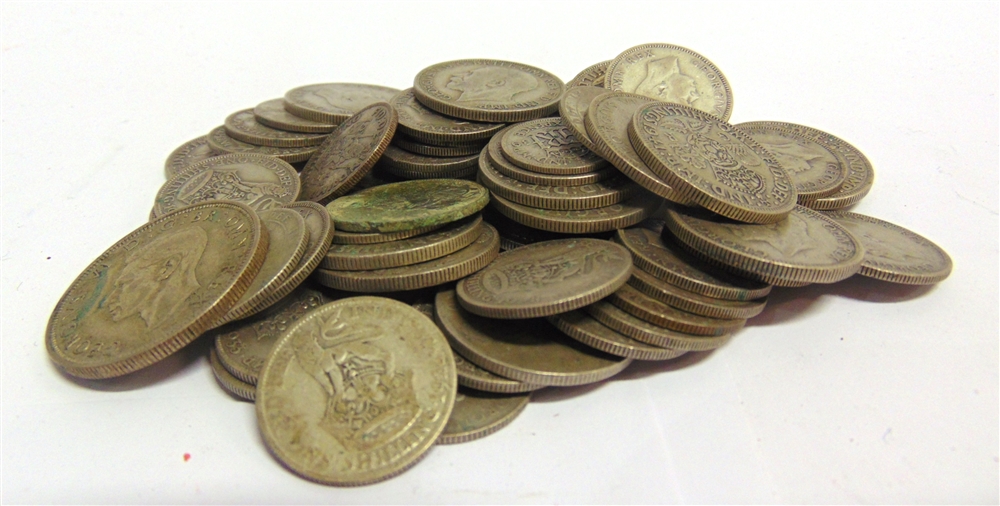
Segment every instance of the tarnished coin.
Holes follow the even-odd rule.
[[[424,106],[415,98],[413,88],[408,88],[395,96],[390,102],[397,111],[399,118],[399,125],[400,131],[416,139],[431,143],[440,142],[451,142],[485,140],[504,127],[504,123],[484,123],[464,120],[442,115]]]
[[[336,270],[366,270],[383,269],[414,264],[429,261],[452,253],[469,245],[481,235],[482,217],[477,214],[454,223],[428,234],[401,240],[368,245],[332,245],[320,266],[325,269]]]
[[[253,110],[256,120],[261,124],[274,128],[291,132],[314,133],[329,134],[336,128],[335,124],[314,121],[297,116],[288,112],[284,107],[284,100],[279,98],[266,101],[257,105]]]
[[[493,208],[510,219],[526,226],[552,232],[575,234],[588,234],[609,231],[634,225],[640,222],[658,209],[662,202],[659,197],[644,192],[620,203],[601,208],[582,210],[550,210],[531,207],[515,203],[495,195],[490,202]]]
[[[647,322],[628,313],[605,301],[600,301],[586,307],[587,313],[598,322],[632,338],[652,345],[679,350],[692,351],[702,351],[718,348],[730,340],[732,333],[728,333],[712,336],[700,336],[675,331]]]
[[[612,60],[608,60],[590,66],[579,73],[571,80],[566,85],[567,88],[588,86],[595,87],[604,87],[606,71]]]
[[[524,410],[530,399],[530,393],[520,394],[500,394],[459,388],[455,400],[454,408],[444,429],[438,439],[437,444],[457,444],[479,439],[494,433],[509,424]]]
[[[258,211],[295,201],[300,191],[299,176],[289,164],[273,157],[251,154],[231,154],[211,158],[190,166],[163,185],[157,194],[151,217],[157,217],[189,205],[212,200],[224,200],[244,203]]]
[[[422,70],[415,77],[413,91],[417,100],[426,107],[445,115],[474,121],[502,123],[517,122],[543,117],[556,111],[563,88],[563,82],[554,75],[538,68],[518,63],[497,60],[471,59],[438,63]]]
[[[242,294],[261,266],[268,247],[267,236],[255,212],[243,204],[217,201],[194,205],[156,219],[135,230],[106,251],[84,270],[61,297],[49,320],[45,335],[46,347],[54,363],[73,376],[95,379],[119,376],[148,366],[168,356],[206,331],[224,315]]]
[[[227,133],[231,138],[251,144],[262,146],[286,147],[317,146],[326,138],[326,134],[314,134],[290,132],[269,127],[258,122],[255,117],[253,109],[245,109],[234,113],[227,117],[224,124]]]
[[[661,101],[685,105],[712,115],[724,121],[728,120],[732,111],[732,91],[726,78],[716,66],[703,56],[689,49],[670,44],[652,43],[630,48],[614,59],[607,69],[604,84],[606,88],[645,96]]]
[[[491,207],[487,207],[483,212],[484,219],[496,228],[501,237],[501,249],[505,242],[517,244],[515,247],[546,241],[561,239],[572,239],[582,237],[590,237],[600,239],[608,239],[609,232],[590,234],[564,234],[536,229],[520,224],[501,214]]]
[[[168,180],[188,166],[223,153],[215,152],[209,144],[206,136],[202,136],[187,142],[174,150],[167,158],[165,164],[165,173]]]
[[[627,283],[641,292],[668,305],[687,312],[714,318],[727,319],[748,319],[762,312],[766,304],[766,299],[762,298],[754,300],[746,301],[719,299],[682,289],[666,281],[660,279],[636,267]]]
[[[608,166],[602,169],[587,173],[566,175],[547,174],[526,170],[509,162],[503,153],[500,145],[505,131],[501,131],[491,139],[487,147],[480,155],[480,167],[487,161],[498,171],[506,176],[528,184],[533,184],[555,186],[578,186],[596,183],[613,177],[618,174],[614,167]]]
[[[328,204],[327,208],[338,230],[353,232],[396,232],[452,222],[479,212],[489,201],[489,191],[477,183],[450,179],[432,179],[399,182],[372,188],[356,194],[340,198]]]
[[[830,136],[824,132],[805,126],[785,122],[757,121],[734,125],[745,132],[772,154],[786,171],[796,188],[798,203],[804,204],[836,193],[845,182],[849,169],[849,163],[835,148],[825,142]]]
[[[814,283],[832,283],[846,278],[859,271],[864,255],[864,249],[846,228],[820,213],[797,205],[787,219],[764,225],[736,223],[701,210],[672,208],[667,211],[666,225],[679,241],[709,258],[748,277],[775,284],[775,280]]]
[[[430,261],[405,266],[383,269],[360,271],[337,271],[317,268],[313,276],[320,284],[341,290],[356,292],[389,292],[420,289],[435,286],[462,278],[482,269],[497,257],[499,249],[499,237],[495,229],[484,222],[480,235],[472,244],[453,253]]]
[[[265,443],[275,457],[295,473],[319,483],[344,486],[362,485],[389,479],[415,464],[436,441],[452,412],[457,386],[452,352],[440,330],[422,314],[406,304],[381,297],[354,297],[323,305],[296,321],[273,348],[257,385],[257,420]]]
[[[322,203],[326,203],[335,198],[345,194],[368,173],[388,146],[395,131],[397,122],[395,110],[386,102],[377,102],[359,111],[337,127],[319,147],[317,152],[301,171],[302,189],[301,199]]]
[[[287,92],[284,98],[284,106],[287,111],[296,116],[315,121],[338,125],[356,113],[378,102],[389,102],[400,90],[383,86],[352,83],[325,83],[298,87]]]
[[[389,144],[384,154],[381,163],[386,172],[401,177],[412,179],[434,179],[455,177],[456,174],[468,176],[475,173],[476,162],[478,158],[478,153],[464,156],[450,157],[429,156],[413,153]]]
[[[498,375],[537,385],[570,386],[597,382],[617,374],[630,363],[630,359],[613,356],[586,346],[568,337],[542,319],[498,320],[482,317],[465,311],[458,303],[454,289],[438,292],[435,301],[437,322],[454,348],[471,362]]]
[[[324,207],[313,202],[297,202],[284,206],[297,212],[303,217],[308,233],[308,242],[304,252],[297,266],[287,277],[280,287],[275,289],[275,293],[282,294],[289,293],[301,284],[312,273],[322,260],[331,244],[331,240],[334,235],[333,223]]]
[[[920,235],[900,226],[875,218],[851,212],[832,212],[824,214],[849,230],[865,249],[864,259],[858,274],[890,282],[916,285],[933,284],[946,279],[952,270],[952,261],[949,255],[939,246]]]
[[[493,194],[529,207],[544,209],[565,210],[593,209],[617,204],[641,191],[637,185],[624,177],[611,178],[597,183],[573,186],[554,186],[526,183],[503,174],[492,165],[487,154],[483,153],[479,158],[479,168],[476,181],[490,190]]]
[[[874,181],[874,171],[870,162],[856,147],[828,133],[824,140],[848,161],[849,170],[845,182],[837,192],[829,196],[806,202],[807,207],[818,210],[831,210],[842,209],[858,202],[870,191]]]
[[[628,135],[633,147],[646,164],[684,198],[724,216],[740,221],[754,223],[774,223],[787,217],[796,203],[796,190],[786,172],[768,151],[742,131],[706,113],[684,106],[660,103],[644,105],[636,111],[628,128]]]
[[[560,101],[559,108],[559,114],[565,125],[579,142],[592,152],[597,153],[598,148],[587,132],[585,124],[586,113],[590,104],[595,97],[611,92],[605,88],[593,86],[579,86],[567,89]]]
[[[491,318],[514,319],[532,318],[560,313],[581,307],[603,298],[620,288],[628,279],[632,270],[631,256],[625,248],[612,242],[586,238],[549,241],[525,246],[504,253],[483,270],[459,282],[455,288],[462,306],[468,311]]]
[[[478,155],[484,146],[484,143],[478,142],[467,144],[455,144],[444,146],[422,143],[401,134],[397,133],[392,140],[392,144],[408,152],[424,156],[445,158],[452,157],[462,157],[472,155]]]
[[[440,228],[446,224],[426,226],[398,232],[386,233],[357,233],[337,231],[332,240],[332,244],[376,244],[400,240],[421,235]],[[328,217],[330,213],[324,210]]]
[[[209,362],[217,382],[229,393],[243,400],[253,402],[256,395],[256,388],[254,385],[247,383],[232,375],[221,363],[215,348],[210,348]]]
[[[548,317],[549,321],[568,336],[596,349],[618,356],[640,360],[668,360],[683,355],[686,351],[655,346],[633,339],[614,330],[588,316],[584,310],[574,310],[569,312]]]
[[[621,309],[641,319],[658,326],[685,333],[697,335],[713,336],[732,333],[742,328],[746,324],[746,319],[724,319],[707,317],[679,310],[658,300],[646,295],[630,285],[626,284],[609,296],[606,300]]]
[[[228,135],[224,126],[219,126],[211,131],[207,137],[210,147],[215,151],[226,154],[253,154],[270,156],[289,163],[294,163],[308,160],[317,150],[317,146],[293,147],[289,148],[260,146],[243,142],[233,138]]]
[[[501,139],[501,148],[506,158],[515,165],[527,170],[549,174],[567,175],[591,172],[607,166],[608,162],[582,144],[573,134],[560,117],[549,117],[526,122],[515,125],[505,131]]]

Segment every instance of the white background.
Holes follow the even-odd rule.
[[[901,502],[998,502],[998,480],[998,38],[998,3],[634,3],[577,1],[472,3],[22,3],[4,2],[2,9],[2,321],[2,502],[280,503]],[[47,358],[42,340],[49,313],[67,285],[100,253],[143,222],[163,180],[163,161],[174,148],[222,123],[227,115],[308,83],[342,81],[409,87],[416,72],[438,61],[474,57],[513,60],[542,67],[568,80],[585,67],[645,42],[670,42],[697,50],[723,70],[735,93],[732,121],[781,120],[815,126],[855,143],[871,160],[877,172],[874,190],[854,209],[907,227],[942,245],[955,261],[954,273],[937,287],[915,289],[861,279],[800,289],[775,289],[766,310],[724,348],[663,363],[637,363],[613,380],[592,386],[540,392],[514,424],[481,441],[433,449],[421,463],[397,478],[365,488],[339,489],[309,483],[282,468],[260,443],[253,406],[226,396],[214,381],[200,343],[155,366],[117,381],[77,382],[58,374]]]

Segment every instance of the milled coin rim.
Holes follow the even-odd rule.
[[[627,284],[616,292],[608,296],[607,301],[626,312],[638,318],[655,325],[687,334],[709,336],[714,336],[738,331],[744,327],[747,319],[725,319],[708,317],[686,312],[673,307],[642,292]],[[627,297],[632,297],[639,300],[632,300]]]
[[[591,85],[581,85],[572,87],[567,86],[566,90],[560,100],[558,112],[564,123],[571,132],[573,132],[575,138],[591,151],[597,154],[606,160],[608,159],[600,154],[595,143],[586,130],[585,122],[578,125],[568,119],[569,115],[567,111],[566,98],[573,92],[574,88],[583,88],[584,90],[591,88],[602,91],[598,95],[592,98],[591,102],[599,96],[611,92],[605,88]],[[583,93],[588,91],[582,91],[578,93]],[[586,117],[584,113],[584,122]]]
[[[521,395],[511,395],[508,397],[522,397],[522,401],[516,405],[514,409],[506,413],[499,419],[485,426],[476,429],[455,433],[447,433],[443,431],[435,444],[442,445],[458,444],[483,438],[496,432],[508,425],[521,414],[530,402],[531,394],[532,393],[528,392]]]
[[[295,163],[308,160],[317,150],[317,146],[313,146],[293,148],[280,148],[254,145],[240,141],[229,136],[226,132],[225,126],[218,126],[206,135],[209,145],[214,150],[226,154],[252,154],[273,157],[288,163]],[[220,139],[214,138],[218,136],[232,147],[225,146],[219,143]]]
[[[436,131],[410,124],[410,117],[406,114],[399,114],[399,128],[405,134],[415,139],[431,143],[440,142],[449,143],[482,140],[487,139],[506,126],[504,123],[476,122],[482,125],[479,129],[466,132],[446,132]],[[449,119],[461,124],[470,124],[469,120],[461,120],[444,115],[426,106],[415,98],[414,88],[410,87],[400,91],[389,103],[399,111],[397,103],[408,100],[406,96],[412,96],[414,101],[431,113],[445,119]]]
[[[480,235],[483,221],[480,213],[459,222],[454,222],[445,227],[426,236],[419,236],[403,240],[371,245],[332,245],[320,264],[320,268],[331,270],[375,270],[409,265],[433,260],[452,253],[471,244]],[[436,234],[440,235],[434,243],[418,244]],[[351,247],[352,251],[344,252],[334,251]],[[396,249],[390,250],[384,249],[390,245]]]
[[[398,146],[390,144],[383,153],[380,162],[391,174],[394,169],[406,171],[428,171],[451,172],[473,167],[479,155],[478,148],[473,154],[458,156],[437,156],[425,155],[408,151]],[[409,156],[409,160],[400,157]]]
[[[767,297],[746,301],[737,301],[713,298],[685,290],[659,278],[637,267],[627,283],[641,292],[668,305],[684,311],[708,317],[727,319],[749,319],[761,313],[766,305]]]
[[[290,274],[281,287],[275,290],[272,301],[266,304],[262,303],[262,309],[268,307],[290,293],[304,282],[317,267],[324,257],[335,234],[334,226],[324,206],[313,202],[295,202],[284,207],[293,210],[303,207],[311,208],[325,217],[323,230],[318,240],[316,250],[306,251],[295,270]]]
[[[581,71],[564,86],[568,89],[574,87],[584,86],[603,87],[604,77],[608,68],[613,60],[606,60],[590,66]],[[590,77],[594,73],[599,73],[599,75],[594,77]],[[600,84],[596,83],[600,80]]]
[[[254,402],[256,395],[256,387],[239,379],[230,372],[224,365],[219,357],[214,346],[210,348],[209,358],[209,362],[217,383],[228,393],[246,401]]]
[[[347,244],[358,245],[376,244],[404,239],[424,234],[438,229],[447,225],[447,222],[442,224],[432,225],[396,232],[389,232],[385,233],[375,232],[360,232],[356,233],[337,230],[335,234],[332,238],[332,244],[349,245]],[[328,212],[324,206],[324,210],[329,216]]]
[[[655,346],[632,338],[616,331],[589,316],[584,309],[578,309],[569,312],[550,316],[547,320],[568,336],[579,341],[584,344],[613,355],[645,361],[659,361],[672,359],[687,353],[687,351]],[[624,339],[636,343],[630,346],[624,342],[611,340],[603,336],[588,331],[580,326],[579,320],[588,319],[606,328],[609,333],[616,334]]]
[[[612,165],[593,172],[571,175],[556,175],[539,173],[526,170],[511,163],[505,158],[500,148],[501,131],[491,139],[483,151],[487,159],[497,171],[506,176],[524,183],[552,186],[579,186],[596,183],[613,177],[618,173]],[[478,163],[482,166],[482,157]]]
[[[332,83],[315,83],[307,85],[299,86],[288,91],[283,97],[284,108],[291,114],[306,119],[323,123],[333,123],[337,126],[362,110],[376,103],[381,102],[386,103],[391,97],[384,100],[377,100],[349,114],[328,112],[310,108],[304,105],[298,103],[288,98],[292,93],[304,88],[315,86],[336,85],[345,85],[379,89],[382,90],[391,90],[393,95],[398,94],[400,90],[390,87],[365,83],[353,83],[336,82]]]
[[[586,308],[587,313],[597,321],[633,339],[655,345],[679,350],[694,351],[705,351],[718,348],[728,342],[732,337],[734,333],[728,333],[715,336],[698,336],[674,331],[652,324],[634,316],[605,301],[599,301]]]
[[[421,181],[404,181],[377,186],[328,203],[327,208],[339,230],[353,232],[375,232],[386,233],[412,229],[417,222],[435,218],[442,224],[453,222],[481,211],[490,200],[490,191],[475,182],[449,179],[430,179]],[[432,192],[434,188],[426,188],[430,181],[436,181],[433,185],[453,185],[460,184],[471,190],[482,190],[481,196],[452,203],[446,208],[436,208],[434,213],[419,219],[407,218],[402,210],[393,210],[394,214],[387,216],[365,217],[356,216],[352,219],[334,216],[346,202],[359,202],[377,193],[392,192],[404,185],[418,186]]]
[[[472,155],[478,155],[484,145],[479,143],[471,144],[458,144],[445,146],[422,143],[398,133],[394,137],[391,144],[409,153],[431,157],[447,158],[454,157],[462,157]]]
[[[831,134],[827,134],[829,142],[847,159],[849,166],[848,176],[844,184],[838,192],[826,197],[812,201],[807,201],[804,205],[815,210],[839,210],[855,204],[865,197],[872,188],[875,177],[873,166],[866,156],[857,148],[851,144]],[[856,179],[858,181],[856,185],[853,184]]]
[[[291,132],[270,127],[257,121],[253,108],[233,112],[225,119],[224,126],[226,133],[232,138],[250,144],[272,147],[300,147],[315,146],[323,142],[327,134],[314,134],[298,132]],[[248,116],[260,128],[259,132],[240,130],[236,121],[238,116]]]
[[[456,361],[456,372],[458,376],[458,381],[460,385],[476,390],[495,393],[506,393],[510,394],[530,392],[545,388],[545,385],[536,385],[500,376],[480,367],[462,355],[452,347],[452,350],[456,357],[460,358],[474,368],[474,371],[482,371],[483,374],[488,376],[472,376],[459,369]],[[437,325],[437,318],[435,314],[435,322]]]
[[[528,227],[546,231],[571,234],[585,234],[605,232],[634,225],[640,222],[652,214],[660,205],[659,197],[649,194],[641,193],[620,203],[604,208],[586,210],[564,211],[557,211],[534,208],[515,203],[493,194],[490,202],[490,206],[504,216],[520,224]],[[543,214],[555,212],[566,213],[582,212],[587,213],[599,211],[614,207],[632,207],[628,214],[620,214],[611,218],[579,220],[575,220],[571,218],[546,216]]]
[[[276,129],[292,132],[322,134],[329,134],[335,129],[337,125],[322,122],[318,122],[297,116],[288,111],[284,107],[284,98],[277,98],[262,102],[253,108],[253,110],[256,120],[261,124]],[[281,121],[260,112],[261,107],[271,102],[276,102],[285,113],[303,122],[301,123],[292,123]]]
[[[203,135],[190,140],[179,146],[170,153],[165,161],[165,175],[168,180],[177,174],[181,172],[189,166],[204,160],[200,160],[183,165],[184,166],[173,168],[171,162],[185,158],[190,151],[202,145],[207,146],[213,154],[209,157],[221,155],[221,152],[217,152],[208,142],[208,135]]]

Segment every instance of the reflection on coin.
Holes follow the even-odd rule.
[[[386,233],[355,233],[351,232],[337,231],[332,240],[332,244],[375,244],[400,240],[424,234],[440,228],[446,224],[426,226],[398,232]],[[329,213],[324,209],[328,217]]]
[[[489,199],[489,192],[477,183],[448,179],[430,179],[399,182],[372,188],[356,194],[340,198],[328,204],[327,208],[338,230],[353,232],[396,232],[421,227],[449,223],[481,211]]]
[[[479,169],[477,173],[477,181],[490,190],[493,194],[529,207],[560,210],[593,209],[617,204],[640,191],[639,187],[625,177],[612,178],[597,183],[573,186],[554,186],[526,183],[505,175],[495,168],[485,153],[479,156]]]
[[[295,147],[289,148],[259,146],[240,141],[229,136],[226,132],[225,126],[219,126],[211,131],[207,137],[208,142],[212,149],[220,153],[233,154],[253,154],[270,156],[289,163],[294,163],[308,160],[317,150],[316,146]]]
[[[586,130],[585,122],[586,114],[590,104],[596,97],[610,92],[605,88],[593,86],[578,86],[567,90],[560,101],[559,114],[567,128],[571,131],[577,140],[591,151],[596,153],[598,149]]]
[[[649,344],[678,350],[695,351],[703,351],[717,348],[728,342],[732,336],[732,332],[714,336],[702,336],[683,333],[675,331],[652,324],[623,311],[608,302],[600,301],[587,307],[586,310],[590,316],[599,322],[615,330],[632,338]]]
[[[505,126],[501,123],[484,123],[469,121],[442,115],[424,106],[415,98],[413,88],[408,88],[395,96],[390,102],[397,111],[399,116],[399,127],[402,132],[412,137],[429,143],[485,140]]]
[[[590,66],[579,73],[565,85],[567,88],[588,86],[595,87],[604,87],[606,71],[612,60],[608,60]]]
[[[640,269],[634,269],[632,276],[627,283],[641,292],[668,305],[690,313],[714,318],[727,319],[748,319],[762,312],[766,304],[766,299],[743,301],[720,299],[709,297],[682,289],[668,282],[661,280],[650,274]]]
[[[548,317],[549,322],[553,324],[567,335],[591,347],[618,356],[640,360],[668,360],[684,354],[686,350],[677,350],[651,345],[628,337],[610,328],[588,316],[584,310],[575,310],[568,312]]]
[[[290,113],[310,120],[338,125],[354,114],[377,102],[387,102],[400,92],[397,89],[369,84],[343,83],[326,83],[303,86],[288,91],[284,98],[284,107]]]
[[[647,193],[642,193],[620,203],[601,208],[582,210],[549,210],[530,207],[515,203],[498,196],[493,196],[491,206],[505,216],[521,224],[546,231],[573,234],[587,234],[609,231],[630,226],[640,222],[656,210],[661,205],[661,198]]]
[[[429,234],[401,240],[368,245],[334,245],[330,247],[325,258],[321,264],[321,268],[333,270],[369,270],[390,268],[429,261],[454,252],[469,245],[481,235],[482,218],[479,214],[449,225]]]
[[[242,381],[238,378],[232,375],[221,363],[216,352],[215,348],[210,348],[209,362],[217,382],[229,393],[243,400],[253,402],[256,394],[256,389],[254,385]]]
[[[208,143],[207,136],[201,136],[185,143],[174,150],[167,158],[165,164],[165,173],[168,180],[188,166],[214,156],[222,153],[214,151]]]
[[[480,153],[479,166],[481,167],[488,162],[498,171],[506,176],[528,184],[533,184],[555,186],[578,186],[596,183],[616,176],[617,172],[614,168],[609,166],[595,171],[580,174],[560,175],[540,173],[526,170],[509,162],[503,153],[500,146],[504,130],[493,137],[484,151]]]
[[[314,134],[290,132],[272,128],[257,122],[253,109],[245,109],[234,113],[227,117],[224,124],[227,134],[234,139],[261,146],[286,147],[314,146],[320,144],[325,138],[326,134]]]
[[[636,317],[658,326],[690,334],[710,336],[732,333],[744,327],[746,319],[724,319],[707,317],[679,310],[649,296],[626,284],[608,297],[607,301]]]
[[[846,180],[839,190],[830,196],[807,202],[807,207],[818,210],[831,210],[842,209],[858,202],[870,191],[874,181],[874,171],[870,162],[856,147],[828,133],[824,140],[835,148],[848,162],[849,170]]]
[[[285,110],[284,105],[284,100],[279,98],[266,101],[259,104],[252,110],[258,122],[269,127],[292,132],[313,133],[331,133],[337,125],[314,121],[296,116]]]
[[[85,269],[61,297],[49,320],[45,335],[46,347],[54,363],[73,376],[95,379],[118,376],[146,367],[168,356],[199,336],[221,318],[242,294],[259,269],[267,250],[267,237],[255,212],[243,204],[215,201],[191,206],[156,219],[135,230],[106,251]]]
[[[506,158],[514,164],[526,170],[550,174],[568,175],[592,172],[607,166],[607,161],[583,145],[573,134],[560,117],[551,117],[524,122],[505,130],[501,139],[501,148]]]
[[[459,388],[455,401],[454,408],[444,429],[438,439],[437,444],[458,444],[482,438],[495,432],[508,425],[524,410],[530,399],[530,393],[510,395],[476,391],[471,389]]]
[[[275,457],[293,471],[310,480],[330,485],[353,486],[378,482],[397,475],[416,463],[438,438],[452,412],[457,385],[451,350],[440,330],[420,312],[403,303],[379,297],[354,297],[327,304],[307,314],[290,327],[272,350],[257,385],[257,420],[265,443]]]

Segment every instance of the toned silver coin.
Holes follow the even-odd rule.
[[[406,177],[414,179],[433,179],[435,175],[441,174],[468,173],[474,173],[479,151],[471,155],[452,157],[429,156],[413,153],[390,144],[385,151],[381,163],[386,172],[401,177]],[[415,174],[419,176],[426,174],[426,177],[411,177]]]
[[[494,433],[509,424],[524,410],[530,399],[530,393],[520,394],[499,394],[459,388],[455,400],[454,408],[444,429],[438,439],[437,444],[457,444],[479,439]]]
[[[591,86],[592,87],[604,87],[606,71],[612,60],[607,60],[590,66],[579,73],[565,85],[567,88]]]
[[[421,235],[440,228],[446,224],[426,226],[403,231],[388,233],[357,233],[337,231],[332,240],[333,244],[355,245],[374,244],[400,240]],[[328,216],[330,212],[325,212]]]
[[[607,301],[630,314],[655,325],[680,332],[697,335],[712,336],[732,333],[742,328],[746,324],[746,319],[729,319],[713,318],[682,311],[644,294],[630,285],[626,284],[608,297]]]
[[[308,160],[317,150],[317,146],[293,147],[289,148],[261,146],[243,142],[233,138],[228,135],[224,126],[219,126],[211,131],[207,137],[208,143],[214,151],[226,154],[253,154],[270,156],[289,163],[295,163]]]
[[[298,87],[287,92],[284,98],[284,107],[290,114],[314,121],[338,125],[356,113],[378,102],[388,102],[399,93],[398,89],[368,84],[346,83],[324,83]]]
[[[823,139],[848,161],[849,170],[845,182],[837,192],[829,196],[806,202],[805,206],[818,210],[833,210],[842,209],[858,202],[870,191],[874,181],[874,171],[870,162],[857,148],[843,140],[829,134]]]
[[[460,144],[441,146],[421,143],[397,133],[391,144],[411,153],[432,157],[446,158],[451,157],[460,157],[472,155],[478,155],[484,146],[484,143]]]
[[[423,69],[415,77],[413,91],[417,100],[426,107],[445,115],[475,121],[501,123],[519,122],[542,117],[555,112],[564,86],[561,80],[553,74],[538,68],[514,62],[483,59],[471,59],[439,63]]]
[[[587,234],[609,231],[634,225],[640,222],[654,212],[662,204],[662,199],[654,195],[644,192],[620,203],[601,208],[584,210],[550,210],[531,207],[515,203],[498,196],[494,195],[490,205],[501,214],[520,224],[545,231],[572,234]]]
[[[404,471],[417,462],[439,437],[452,411],[457,388],[454,364],[448,343],[436,325],[407,304],[381,297],[354,297],[330,303],[313,310],[292,325],[273,348],[257,385],[257,419],[263,439],[272,454],[292,471],[308,479],[329,485],[354,486],[383,481]]]
[[[568,312],[548,317],[549,322],[570,337],[596,349],[618,356],[639,360],[668,360],[683,355],[686,351],[655,346],[633,339],[610,328],[588,316],[584,310],[575,310]]]
[[[598,153],[598,148],[587,132],[585,124],[586,113],[590,104],[596,97],[611,92],[605,88],[593,86],[579,86],[567,89],[560,101],[559,108],[559,114],[567,128],[572,132],[574,136],[581,144],[594,153]]]
[[[316,268],[322,260],[331,244],[331,240],[334,235],[333,223],[324,207],[313,202],[296,202],[285,206],[285,208],[294,210],[303,217],[308,233],[308,242],[304,252],[298,264],[281,285],[273,292],[282,296],[289,293],[301,284]]]
[[[766,298],[746,301],[719,299],[682,289],[666,281],[660,279],[637,267],[633,272],[627,283],[641,292],[668,305],[687,312],[708,317],[724,319],[748,319],[762,312],[766,304]]]
[[[846,278],[859,271],[864,255],[864,249],[847,229],[820,213],[797,205],[787,219],[774,223],[762,225],[736,223],[704,211],[692,209],[668,209],[666,225],[679,242],[725,266],[751,277],[774,284],[776,279],[793,282],[832,283]]]
[[[390,102],[397,111],[399,118],[399,125],[400,131],[412,137],[429,143],[485,140],[504,127],[504,123],[487,123],[470,121],[443,115],[426,107],[416,99],[413,88],[408,88],[395,96]]]
[[[549,117],[526,122],[515,125],[505,131],[501,139],[501,149],[506,158],[515,165],[527,170],[550,174],[566,175],[592,172],[607,166],[607,161],[583,145],[573,134],[560,117]]]
[[[266,101],[257,105],[253,110],[256,120],[261,124],[277,129],[293,132],[328,134],[336,128],[335,124],[314,121],[297,116],[288,112],[284,107],[284,100],[279,98]]]
[[[429,261],[454,252],[471,244],[481,234],[482,218],[479,214],[448,225],[431,233],[407,239],[368,245],[332,245],[319,267],[332,270],[375,270],[408,265]]]
[[[740,221],[754,223],[773,223],[785,219],[796,204],[796,190],[787,173],[768,151],[742,131],[711,115],[685,106],[655,103],[639,107],[627,129],[633,147],[646,164],[684,198],[724,216]]]
[[[353,232],[395,232],[449,223],[479,212],[489,201],[489,191],[477,183],[447,179],[432,179],[399,182],[376,187],[348,196],[340,198],[328,204],[327,208],[338,230]]]
[[[313,134],[284,131],[263,125],[256,120],[253,109],[245,109],[234,113],[227,117],[224,124],[227,133],[231,138],[251,144],[262,146],[286,147],[317,146],[326,138],[326,134]]]
[[[326,203],[333,199],[345,194],[368,173],[388,146],[395,131],[397,122],[395,110],[386,102],[377,102],[359,111],[339,125],[319,147],[317,152],[301,171],[302,189],[301,199],[322,203]]]
[[[610,236],[608,232],[591,234],[564,234],[545,231],[525,226],[506,217],[488,206],[483,212],[484,219],[498,230],[502,241],[506,239],[519,245],[523,245],[559,239],[573,239],[583,237],[589,237],[597,239],[606,239]]]
[[[903,227],[875,218],[855,213],[845,212],[833,212],[825,214],[849,230],[865,249],[864,259],[858,274],[890,282],[915,285],[934,284],[947,278],[953,266],[950,256],[940,247],[926,238]]]
[[[732,111],[733,96],[729,83],[719,69],[705,57],[689,49],[671,44],[652,43],[637,46],[626,50],[612,61],[606,72],[604,86],[611,90],[638,94],[661,101],[685,105],[712,115],[724,121],[728,120]]]
[[[174,150],[167,158],[165,164],[165,173],[168,180],[188,166],[223,153],[215,152],[209,144],[206,136],[201,136],[185,143]]]
[[[256,387],[241,380],[231,374],[221,363],[219,359],[215,348],[211,348],[209,358],[210,366],[217,381],[227,392],[243,400],[253,402],[256,395]]]
[[[485,269],[457,283],[456,290],[461,305],[468,311],[491,318],[514,319],[532,318],[560,313],[585,306],[614,292],[626,282],[632,270],[631,257],[625,248],[612,242],[586,238],[540,242],[503,253]]]
[[[151,217],[157,217],[189,205],[212,200],[224,200],[243,203],[256,210],[266,209],[295,201],[300,191],[299,176],[289,164],[273,157],[253,154],[231,154],[211,158],[190,166],[163,185],[157,194]]]
[[[626,367],[632,360],[610,355],[586,346],[568,337],[542,319],[498,320],[482,317],[465,311],[458,303],[454,289],[438,292],[435,301],[436,321],[454,348],[471,362],[496,374],[531,384],[554,386],[570,386],[597,382],[616,374]]]
[[[472,244],[453,253],[430,261],[405,266],[365,271],[337,271],[317,268],[313,276],[321,284],[344,291],[378,293],[420,289],[435,286],[465,277],[483,268],[496,258],[499,250],[499,237],[493,226],[483,223],[481,234]]]
[[[485,151],[486,161],[490,162],[497,171],[509,177],[525,183],[532,184],[555,186],[577,186],[596,183],[617,176],[617,171],[611,166],[591,172],[567,175],[547,174],[526,170],[509,162],[503,153],[500,145],[505,131],[501,131],[491,139]],[[481,153],[479,163],[481,167],[485,161],[481,158],[485,155]]]
[[[243,204],[217,201],[191,206],[155,219],[132,232],[107,250],[84,270],[61,297],[50,318],[45,333],[46,348],[53,362],[69,374],[83,378],[97,379],[118,376],[146,367],[168,356],[201,335],[223,316],[243,293],[261,266],[268,247],[267,234],[255,212]]]
[[[692,351],[701,351],[713,349],[720,347],[731,339],[733,333],[728,333],[712,336],[700,336],[675,331],[647,322],[628,313],[605,301],[600,301],[587,307],[586,311],[592,318],[616,331],[632,338],[652,345],[679,350]]]

